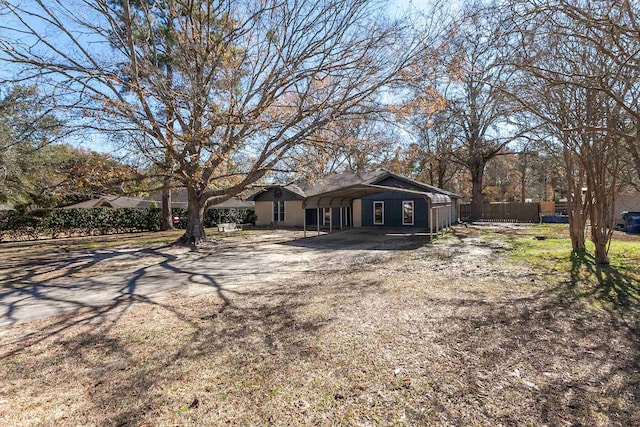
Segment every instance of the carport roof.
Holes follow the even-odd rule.
[[[397,192],[416,196],[425,197],[433,204],[451,204],[451,199],[447,195],[429,192],[425,192],[386,186],[370,184],[356,184],[354,185],[310,196],[305,199],[304,206],[308,208],[341,207],[350,206],[353,200],[372,195],[389,192]]]

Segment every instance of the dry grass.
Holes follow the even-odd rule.
[[[635,299],[625,306],[608,299],[597,305],[575,289],[570,271],[553,273],[513,259],[514,241],[508,234],[498,234],[474,227],[460,230],[435,244],[394,252],[371,263],[358,262],[358,255],[348,262],[332,263],[323,274],[289,276],[285,282],[198,296],[172,295],[159,304],[136,304],[125,310],[86,311],[18,326],[0,332],[0,425],[548,425],[639,425],[640,327],[627,314],[639,306]],[[538,229],[518,229],[518,238],[530,238]]]

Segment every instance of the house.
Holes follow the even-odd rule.
[[[150,201],[144,198],[136,197],[130,197],[111,195],[104,195],[99,197],[63,207],[63,209],[84,208],[97,208],[99,207],[116,208],[149,207]]]
[[[254,202],[245,200],[239,197],[233,197],[225,201],[208,207],[208,209],[254,209]],[[183,188],[172,189],[171,200],[171,208],[180,208],[187,209],[188,201],[188,197],[187,190]],[[159,207],[162,203],[162,191],[157,191],[150,194],[150,196],[146,199],[155,201]]]
[[[95,208],[99,207],[118,208],[149,207],[154,203],[159,207],[162,203],[162,196],[161,192],[156,192],[147,197],[130,197],[111,195],[104,195],[99,197],[63,207],[64,209],[79,208]],[[209,209],[254,209],[254,203],[250,201],[246,201],[235,197],[220,203],[209,207]],[[172,191],[172,200],[171,207],[187,209],[187,191],[182,189]]]
[[[635,189],[627,189],[616,196],[614,211],[614,216],[615,224],[624,224],[624,221],[622,217],[622,212],[628,211],[629,212],[640,212],[640,191],[636,191]]]
[[[255,202],[256,225],[313,228],[319,230],[324,227],[330,230],[345,227],[413,227],[437,231],[458,221],[458,209],[461,196],[384,170],[377,170],[373,172],[360,174],[336,174],[325,177],[309,185],[301,186],[293,184],[264,186],[247,199]]]

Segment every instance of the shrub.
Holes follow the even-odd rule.
[[[8,237],[13,240],[24,239],[35,239],[48,236],[55,238],[62,234],[73,235],[86,235],[118,233],[140,231],[153,231],[158,230],[160,225],[161,213],[158,208],[152,207],[148,208],[96,208],[86,209],[82,208],[64,209],[40,209],[29,212],[22,210],[10,211],[0,216],[0,242],[3,238]]]
[[[83,235],[108,234],[142,231],[156,231],[160,229],[161,219],[161,210],[156,206],[151,206],[147,208],[83,208],[61,209],[40,209],[31,211],[19,210],[0,212],[0,241],[6,238],[13,240],[38,239],[40,237],[49,237],[56,238],[62,235]],[[253,209],[210,209],[205,212],[205,226],[210,227],[222,222],[249,223],[255,223],[255,214]],[[172,208],[172,215],[179,218],[178,224],[173,224],[177,228],[186,228],[188,213],[186,209],[180,208]]]

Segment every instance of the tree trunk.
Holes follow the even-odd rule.
[[[582,212],[582,203],[579,201],[573,200],[574,198],[568,195],[567,208],[570,232],[570,236],[572,244],[572,250],[575,252],[586,252],[585,239],[585,227],[584,212]]]
[[[600,198],[598,198],[599,194],[594,195],[591,191],[588,191],[588,196],[593,201],[590,207],[590,217],[591,239],[595,246],[595,264],[609,264],[610,262],[608,256],[608,246],[611,235],[612,225],[607,222],[607,207],[605,202]],[[598,192],[602,193],[602,190]]]
[[[444,167],[439,163],[438,174],[438,180],[437,187],[443,189],[444,189],[445,182],[446,168]]]
[[[595,243],[595,264],[602,264],[607,265],[611,263],[608,257],[607,243],[605,242],[599,241]]]
[[[526,171],[527,167],[525,162],[525,164],[523,168],[522,167],[520,182],[520,199],[521,203],[525,203],[526,201],[526,177],[527,179]]]
[[[483,181],[484,171],[485,165],[483,161],[476,161],[470,169],[472,186],[471,213],[471,220],[477,220],[480,215],[480,206],[483,202]]]
[[[180,239],[180,243],[196,246],[207,238],[204,229],[204,215],[206,203],[200,198],[195,190],[188,188],[188,213],[187,224],[185,232]]]
[[[162,212],[161,231],[174,230],[172,218],[171,203],[171,188],[170,177],[166,176],[163,180],[162,197]]]
[[[567,210],[572,248],[574,252],[586,252],[585,239],[585,224],[586,224],[581,191],[582,191],[582,183],[581,170],[576,171],[575,160],[571,151],[567,147],[566,142],[563,151],[563,155],[565,163],[565,169],[567,177]],[[578,179],[576,183],[576,172],[578,175]]]

